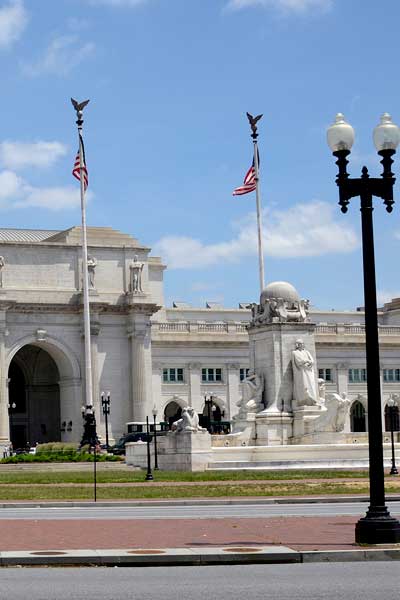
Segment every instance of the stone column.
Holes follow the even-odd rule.
[[[163,400],[162,397],[162,375],[163,365],[160,363],[153,363],[152,386],[152,395],[153,401],[158,411],[157,421],[163,421],[164,417],[162,413]]]
[[[188,366],[189,379],[188,382],[189,386],[188,395],[188,399],[189,405],[193,407],[197,411],[195,412],[201,413],[203,405],[203,399],[201,393],[201,363],[189,363]]]
[[[61,424],[65,424],[65,431],[61,431],[61,440],[64,442],[74,442],[79,443],[81,439],[83,430],[83,421],[81,412],[82,400],[82,380],[77,378],[64,378],[58,381],[60,393],[60,418]]]
[[[150,322],[147,317],[146,320],[134,323],[133,329],[128,330],[128,335],[131,342],[131,385],[132,407],[132,421],[138,422],[142,422],[146,421],[146,416],[151,416],[153,403],[152,400],[152,371]]]
[[[239,401],[241,393],[240,390],[239,364],[227,364],[227,405],[225,411],[225,415],[224,420],[230,420],[238,411],[237,402]]]
[[[5,340],[8,333],[6,326],[6,310],[0,310],[0,444],[8,445],[10,440],[8,404],[9,399],[8,394],[8,371],[6,365],[6,355]]]

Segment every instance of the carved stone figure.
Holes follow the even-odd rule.
[[[324,404],[325,403],[326,395],[326,387],[325,380],[322,378],[318,378],[318,391],[320,404]]]
[[[4,287],[3,286],[3,270],[6,263],[5,264],[5,260],[3,256],[0,256],[0,288]]]
[[[254,304],[250,306],[252,311],[252,323],[254,326],[277,322],[306,322],[308,318],[309,301],[300,298],[295,288],[290,284],[286,282],[273,282],[264,289],[260,297],[260,305]]]
[[[340,395],[336,393],[332,393],[327,395],[325,402],[325,410],[313,423],[313,428],[315,432],[341,432],[344,428],[346,417],[348,413],[351,401],[344,392]]]
[[[314,370],[314,360],[309,351],[305,349],[305,345],[301,339],[297,339],[296,342],[295,348],[292,352],[293,382],[293,395],[296,407],[318,405],[318,398],[316,390],[316,384]]]
[[[95,289],[95,269],[97,265],[97,259],[91,256],[88,256],[87,263],[88,272],[88,276],[89,288]]]
[[[134,293],[143,293],[142,284],[142,272],[144,267],[144,263],[138,261],[138,256],[134,255],[133,261],[130,265],[130,291]]]
[[[246,419],[248,412],[258,412],[262,407],[262,395],[264,387],[263,377],[257,374],[253,371],[250,371],[248,375],[242,383],[242,397],[236,404],[239,408],[239,413],[232,418],[237,419]]]
[[[205,428],[200,427],[198,415],[192,407],[184,407],[182,410],[181,418],[172,424],[171,429],[177,433],[186,432],[190,432],[205,431]]]

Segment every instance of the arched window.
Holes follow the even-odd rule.
[[[365,409],[362,403],[357,400],[352,404],[350,412],[351,432],[366,432],[366,418]]]
[[[166,406],[164,412],[164,421],[171,427],[172,423],[176,421],[181,418],[182,409],[180,405],[176,402],[174,401],[170,401]]]
[[[391,431],[391,412],[392,410],[393,426],[393,431],[400,431],[400,420],[399,407],[397,404],[390,408],[387,404],[385,407],[385,431],[387,432]]]

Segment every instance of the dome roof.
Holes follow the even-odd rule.
[[[300,297],[297,291],[294,286],[287,282],[281,281],[277,282],[273,282],[267,285],[262,292],[260,298],[260,304],[264,303],[266,299],[275,298],[281,298],[290,302],[300,301]]]

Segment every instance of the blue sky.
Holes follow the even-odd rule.
[[[252,145],[245,111],[265,114],[259,126],[262,197],[264,211],[266,281],[289,280],[316,306],[324,308],[350,308],[363,304],[359,211],[359,200],[353,200],[348,215],[342,215],[337,205],[336,168],[326,142],[326,128],[341,110],[356,129],[356,142],[351,156],[350,171],[356,177],[365,162],[373,175],[381,172],[372,142],[372,130],[385,110],[400,124],[400,92],[398,36],[399,0],[387,0],[383,5],[370,0],[7,0],[0,2],[0,58],[2,78],[0,145],[0,217],[2,226],[61,229],[80,224],[78,185],[70,174],[76,150],[75,120],[69,97],[92,99],[85,113],[85,140],[91,187],[87,215],[88,225],[111,226],[134,235],[166,260],[166,301],[179,300],[202,306],[206,300],[222,302],[226,307],[257,299],[258,285],[254,194],[234,198],[231,194],[251,164]],[[375,226],[379,300],[400,294],[398,275],[400,228],[398,208],[390,216],[376,199]]]

